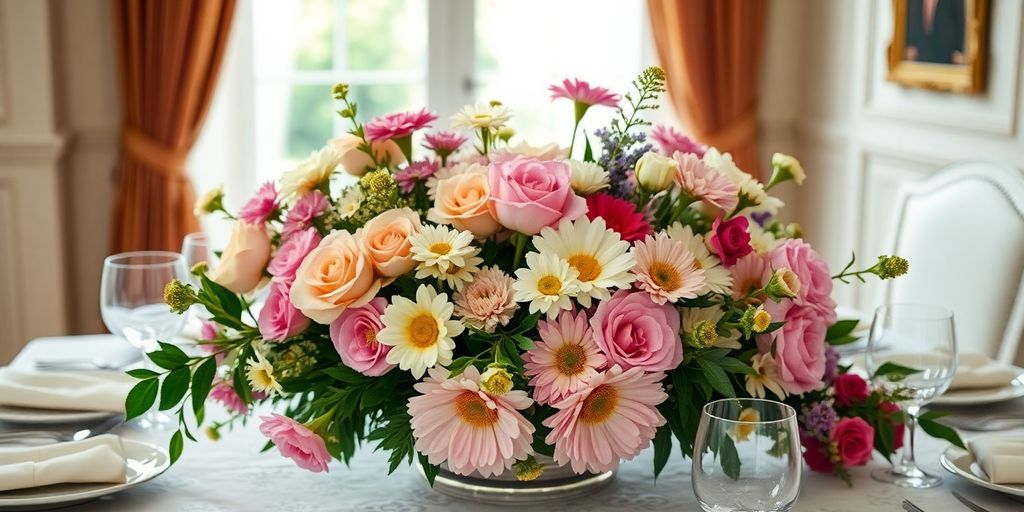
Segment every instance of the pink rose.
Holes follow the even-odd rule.
[[[893,427],[893,443],[892,445],[894,450],[901,448],[903,445],[905,428],[901,417],[892,418],[897,413],[901,412],[901,408],[898,404],[891,402],[882,402],[879,407],[885,417],[890,418],[890,423]]]
[[[487,175],[476,173],[458,174],[437,182],[434,206],[427,213],[428,220],[440,224],[451,224],[455,229],[471,231],[476,238],[485,238],[497,232],[501,227],[488,207],[490,197],[488,179]]]
[[[365,248],[366,253],[377,273],[385,277],[393,278],[410,271],[416,266],[417,262],[412,258],[410,236],[420,233],[421,225],[419,215],[410,208],[397,208],[382,212],[364,225],[357,236]]]
[[[302,424],[290,418],[275,413],[270,416],[261,416],[262,422],[259,428],[262,434],[269,438],[278,448],[282,455],[293,460],[299,467],[314,472],[328,471],[328,464],[330,457],[323,439],[317,434]]]
[[[785,322],[782,328],[769,334],[763,334],[756,337],[760,353],[769,353],[774,342],[780,380],[787,392],[794,394],[800,394],[819,388],[822,384],[826,362],[825,336],[828,325],[813,309],[790,305],[782,310],[783,314],[778,315],[772,310],[772,318],[776,321],[782,320]]]
[[[563,219],[574,220],[584,215],[587,211],[586,201],[574,193],[571,186],[571,169],[565,161],[544,161],[533,158],[518,156],[509,160],[491,164],[489,168],[490,208],[496,219],[505,227],[528,235],[538,234],[544,227],[555,226]]]
[[[852,418],[844,418],[838,421],[831,433],[831,441],[836,445],[841,463],[843,467],[859,466],[867,463],[871,459],[873,448],[874,430],[863,418],[856,417]]]
[[[824,323],[830,325],[836,322],[835,303],[831,298],[832,284],[831,275],[827,265],[813,249],[806,243],[798,239],[790,239],[769,253],[769,264],[772,269],[780,269],[787,268],[796,274],[799,279],[800,285],[797,295],[794,299],[787,299],[782,301],[782,305],[791,302],[799,306],[804,306],[814,309],[822,318]],[[775,319],[777,317],[775,309],[779,308],[778,304],[770,303],[765,306]]]
[[[252,224],[239,220],[235,225],[229,240],[223,251],[216,267],[208,273],[210,279],[235,293],[242,294],[247,293],[255,288],[263,278],[263,272],[270,257],[271,243],[267,230],[263,224]]]
[[[383,327],[382,316],[387,305],[387,299],[377,297],[364,306],[346,309],[330,326],[330,336],[337,351],[345,365],[367,376],[376,377],[385,374],[396,366],[386,362],[386,355],[392,347],[377,342],[376,335]]]
[[[380,276],[376,275],[373,266],[360,242],[348,232],[343,230],[331,233],[320,242],[319,246],[307,255],[297,270],[290,294],[292,303],[308,317],[320,324],[331,324],[348,306],[357,307],[366,304],[375,297],[382,285]]]
[[[707,242],[712,251],[717,254],[725,266],[732,266],[740,258],[748,254],[753,250],[750,241],[750,234],[748,230],[749,222],[746,217],[736,217],[723,222],[723,217],[719,216],[715,220],[708,235]]]
[[[800,433],[800,439],[801,443],[804,448],[803,458],[811,470],[819,472],[832,472],[834,468],[829,455],[829,446],[824,444],[812,435],[805,433]]]
[[[680,330],[680,317],[678,311],[669,304],[657,305],[647,293],[619,290],[608,299],[599,304],[590,321],[595,340],[608,360],[608,365],[618,364],[624,369],[640,367],[649,372],[665,371],[675,369],[683,360],[683,349],[679,334]]]
[[[239,211],[238,217],[244,221],[253,224],[260,224],[264,222],[277,211],[280,205],[278,198],[278,194],[274,182],[266,182],[260,187],[255,196],[250,199]]]
[[[848,373],[837,376],[834,380],[833,384],[836,402],[840,405],[849,407],[854,404],[864,402],[870,394],[870,390],[866,381],[858,375]]]
[[[322,238],[314,227],[306,230],[299,232],[288,239],[282,244],[268,266],[268,272],[275,277],[287,281],[294,279],[295,273],[305,257],[318,246]]]
[[[272,341],[281,341],[301,333],[309,326],[310,322],[290,301],[290,283],[276,279],[272,281],[269,295],[258,317],[257,324],[260,332],[264,339]]]

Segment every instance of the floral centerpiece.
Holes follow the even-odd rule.
[[[200,342],[207,354],[191,357],[170,343],[148,355],[162,371],[132,370],[139,381],[126,401],[129,418],[156,404],[177,413],[179,426],[169,448],[175,460],[192,425],[203,425],[208,398],[228,408],[232,417],[206,427],[213,439],[247,417],[254,404],[267,404],[278,412],[261,417],[260,430],[281,453],[309,471],[327,471],[330,458],[348,461],[361,443],[390,452],[390,470],[416,459],[431,482],[442,464],[455,474],[491,477],[510,471],[523,481],[540,476],[542,456],[577,473],[609,471],[653,444],[656,476],[665,465],[674,444],[691,456],[701,407],[715,398],[745,396],[788,400],[800,410],[811,467],[828,470],[863,463],[873,447],[888,455],[898,445],[903,416],[891,404],[897,398],[852,385],[853,375],[838,375],[831,344],[849,341],[850,324],[836,321],[832,281],[871,274],[887,280],[906,272],[906,261],[889,255],[868,269],[831,275],[827,265],[800,236],[800,226],[775,220],[783,203],[770,192],[784,182],[802,183],[806,176],[797,159],[776,153],[767,184],[738,168],[731,157],[662,125],[648,132],[643,113],[656,108],[665,83],[663,70],[649,67],[633,83],[634,91],[623,97],[575,79],[551,86],[552,99],[574,104],[575,124],[568,148],[552,143],[536,147],[515,140],[511,109],[497,101],[468,106],[450,118],[454,131],[425,131],[438,117],[426,109],[377,117],[363,124],[345,83],[333,87],[339,115],[353,126],[275,182],[264,184],[236,215],[226,212],[219,189],[200,200],[198,212],[222,212],[237,221],[215,268],[201,264],[192,270],[201,287],[172,282],[165,299],[178,312],[200,303],[207,314]],[[584,133],[579,125],[591,108],[611,108],[616,114],[609,127]],[[251,311],[256,290],[266,290],[261,310]]]

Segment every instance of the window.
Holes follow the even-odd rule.
[[[623,93],[640,70],[654,62],[644,0],[303,0],[284,2],[271,0],[244,0],[240,2],[217,92],[201,138],[191,156],[189,167],[198,192],[224,182],[228,205],[237,209],[261,182],[276,178],[331,137],[348,130],[347,122],[336,115],[329,87],[339,81],[350,83],[364,121],[375,115],[427,106],[442,116],[434,125],[447,128],[447,117],[469,102],[499,99],[513,109],[516,140],[539,143],[557,140],[567,145],[573,116],[570,102],[549,103],[548,85],[567,77],[579,77]],[[607,124],[612,114],[608,109],[594,109],[584,124],[588,130]],[[228,224],[207,218],[205,227],[215,241],[226,240]]]

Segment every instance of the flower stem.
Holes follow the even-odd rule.
[[[527,235],[518,232],[512,235],[515,240],[515,252],[513,260],[513,272],[517,267],[518,269],[524,253],[527,240]]]

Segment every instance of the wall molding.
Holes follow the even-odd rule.
[[[2,164],[37,165],[56,165],[64,155],[68,145],[68,137],[58,133],[33,135],[0,136],[0,160]]]
[[[9,97],[10,86],[8,69],[7,64],[6,43],[0,37],[0,125],[8,124],[10,108]],[[0,27],[4,27],[5,18],[3,4],[0,2]]]

